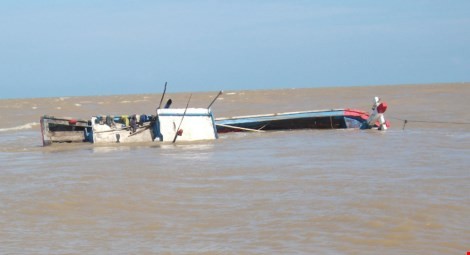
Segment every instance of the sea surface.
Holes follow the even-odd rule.
[[[385,117],[391,121],[391,128],[384,132],[373,130],[309,130],[221,134],[218,140],[176,144],[158,143],[94,145],[90,144],[57,144],[42,148],[39,120],[41,115],[84,118],[100,114],[153,114],[162,94],[18,99],[0,100],[0,254],[466,254],[470,247],[470,83],[451,84],[240,91],[226,91],[211,108],[216,117],[321,109],[352,108],[369,111],[375,96],[379,96],[389,104]],[[218,92],[194,93],[189,107],[206,107]],[[165,100],[172,97],[175,107],[185,107],[189,93],[167,94]]]

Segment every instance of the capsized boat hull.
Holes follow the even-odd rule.
[[[284,130],[307,129],[335,129],[356,128],[360,128],[363,123],[368,119],[369,114],[363,111],[350,109],[333,109],[329,110],[306,111],[298,112],[292,112],[269,114],[260,115],[240,116],[229,118],[220,118],[215,121],[218,133],[243,131],[266,130]]]

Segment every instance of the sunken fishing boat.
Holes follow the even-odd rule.
[[[44,146],[50,145],[54,143],[67,143],[84,142],[98,144],[152,142],[164,142],[189,141],[211,140],[218,139],[218,133],[239,132],[249,131],[254,132],[262,132],[274,130],[319,129],[370,129],[387,130],[389,122],[385,120],[384,113],[387,108],[387,104],[381,101],[379,97],[375,97],[371,113],[359,110],[346,109],[317,110],[254,115],[215,119],[211,110],[213,104],[222,93],[221,90],[207,108],[189,108],[190,96],[185,108],[170,109],[171,98],[163,108],[161,108],[162,102],[166,89],[165,83],[165,89],[155,115],[149,115],[145,114],[93,116],[88,120],[84,120],[69,118],[58,118],[46,115],[40,118],[42,141]]]
[[[190,108],[189,105],[191,98],[190,94],[187,104],[185,108],[180,108],[170,109],[171,99],[167,101],[166,105],[162,108],[162,103],[166,90],[166,82],[165,89],[155,115],[142,114],[120,115],[92,116],[90,120],[79,120],[72,118],[58,118],[46,115],[40,118],[42,138],[43,145],[46,146],[56,143],[69,143],[84,142],[98,144],[121,143],[158,142],[194,141],[205,140],[213,140],[218,138],[214,117],[210,108],[215,101],[222,93],[221,91],[214,99],[207,108]]]
[[[68,143],[85,142],[97,144],[116,143],[127,143],[150,142],[158,141],[163,142],[187,141],[208,140],[217,139],[218,137],[215,126],[214,118],[210,109],[200,108],[189,108],[185,109],[161,109],[157,110],[157,115],[140,115],[102,116],[94,116],[88,121],[72,119],[56,118],[52,116],[42,116],[40,120],[43,145],[46,146],[55,143]]]

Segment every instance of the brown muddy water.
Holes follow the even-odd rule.
[[[385,117],[391,120],[392,126],[387,132],[351,130],[308,130],[259,133],[240,133],[224,134],[216,141],[172,144],[149,143],[126,145],[59,144],[42,148],[38,122],[41,115],[88,118],[94,114],[153,114],[161,94],[115,96],[24,99],[0,100],[1,121],[0,126],[0,254],[466,254],[470,245],[470,84],[448,84],[252,91],[227,91],[212,107],[216,117],[318,109],[345,108],[370,109],[374,96],[380,96],[390,105]],[[206,107],[217,93],[194,93],[190,107]],[[185,107],[189,93],[169,94],[175,107]],[[402,119],[410,120],[404,131]]]

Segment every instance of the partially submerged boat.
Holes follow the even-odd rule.
[[[371,114],[360,110],[348,109],[336,109],[279,113],[258,115],[240,116],[228,118],[220,118],[216,119],[217,133],[223,133],[230,132],[251,131],[258,132],[274,130],[316,129],[340,129],[355,128],[366,129],[377,128],[380,130],[386,130],[389,125],[383,115],[387,108],[387,104],[379,100],[381,99],[375,96]]]
[[[210,140],[218,138],[215,126],[214,118],[210,109],[200,108],[188,108],[184,109],[158,109],[156,116],[148,115],[93,116],[90,121],[79,120],[68,118],[56,118],[52,116],[44,116],[40,119],[43,144],[45,146],[55,143],[62,143],[85,142],[101,144],[106,143],[129,143],[158,141],[163,142],[187,141],[206,140]]]
[[[356,128],[360,128],[369,115],[365,112],[356,110],[344,109],[332,109],[330,110],[318,110],[312,111],[290,112],[279,113],[259,115],[239,116],[228,118],[220,118],[216,120],[217,131],[220,133],[242,131],[258,131],[281,130],[310,129],[333,129]]]
[[[214,119],[210,107],[221,93],[212,101],[208,108],[190,108],[168,109],[169,105],[163,109],[158,108],[155,115],[120,115],[94,116],[89,120],[80,120],[69,118],[57,118],[46,115],[40,118],[43,146],[59,143],[86,142],[99,144],[108,143],[165,142],[186,141],[213,140],[218,138],[218,133],[241,131],[249,131],[262,132],[272,130],[319,129],[342,129],[353,128],[386,130],[389,125],[383,115],[387,108],[387,104],[380,101],[379,97],[375,97],[371,113],[352,109],[338,109],[294,112],[244,116]]]

